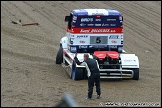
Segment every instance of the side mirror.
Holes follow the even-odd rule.
[[[65,16],[65,22],[69,21],[70,20],[70,16]]]

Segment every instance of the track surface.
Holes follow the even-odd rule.
[[[74,99],[78,102],[79,106],[93,106],[97,107],[102,101],[103,103],[110,102],[161,102],[161,1],[89,1],[25,1],[2,1],[1,4],[1,66],[1,106],[5,106],[9,107],[14,106],[20,106],[25,107],[30,106],[38,107],[47,106],[53,106],[60,102],[64,93],[71,93]],[[135,54],[139,57],[140,65],[140,78],[138,81],[134,80],[102,80],[101,82],[102,98],[98,100],[96,97],[95,87],[94,89],[93,98],[95,100],[89,101],[85,100],[88,91],[87,80],[77,81],[72,80],[61,66],[55,64],[55,59],[59,46],[60,39],[65,35],[67,23],[64,22],[64,16],[69,15],[71,10],[78,8],[107,8],[119,10],[124,15],[124,31],[125,35],[124,40],[124,49],[129,53]],[[35,26],[25,26],[15,25],[11,23],[11,20],[16,21],[21,19],[23,23],[37,22],[41,25]]]

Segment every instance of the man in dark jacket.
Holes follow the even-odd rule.
[[[82,62],[79,61],[77,57],[77,53],[76,53],[74,58],[75,62],[79,65],[85,65],[87,70],[88,80],[88,96],[89,97],[85,98],[91,100],[93,92],[94,83],[95,83],[97,95],[97,99],[99,99],[101,94],[100,83],[100,74],[97,60],[89,58],[89,55],[88,54],[84,54],[84,61]]]

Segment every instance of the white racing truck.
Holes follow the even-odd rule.
[[[84,53],[88,53],[90,57],[95,59],[98,61],[100,73],[100,78],[120,78],[125,79],[127,78],[137,80],[139,79],[139,62],[138,57],[134,54],[127,54],[123,49],[123,40],[124,36],[123,31],[123,17],[121,13],[116,10],[106,9],[75,9],[70,12],[70,16],[65,16],[65,21],[68,22],[66,36],[61,39],[60,43],[60,47],[57,54],[56,59],[56,64],[61,64],[65,67],[66,67],[68,73],[73,80],[78,80],[87,79],[87,71],[85,67],[86,66],[81,66],[76,64],[74,60],[75,53],[77,52],[78,54],[77,56],[80,61],[83,61],[83,57]]]

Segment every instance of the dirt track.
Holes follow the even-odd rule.
[[[79,106],[99,106],[100,102],[106,103],[107,102],[161,102],[161,1],[124,1],[83,1],[44,1],[46,2],[38,1],[27,1],[2,1],[1,4],[1,72],[1,106],[13,107],[14,106],[20,106],[25,107],[30,106],[38,107],[47,106],[55,106],[60,100],[64,93],[71,93],[75,100],[78,102]],[[64,22],[64,16],[69,15],[71,10],[78,8],[107,8],[119,10],[124,15],[124,49],[129,53],[134,53],[139,57],[140,65],[140,78],[138,81],[134,80],[101,80],[102,98],[100,99],[95,99],[96,95],[95,88],[93,95],[94,100],[90,101],[85,100],[87,93],[87,80],[75,81],[71,80],[69,76],[61,66],[55,64],[55,59],[59,46],[60,39],[65,35],[67,23]],[[23,23],[37,22],[41,25],[35,26],[25,26],[15,25],[11,23],[11,20],[16,21],[21,19]]]

